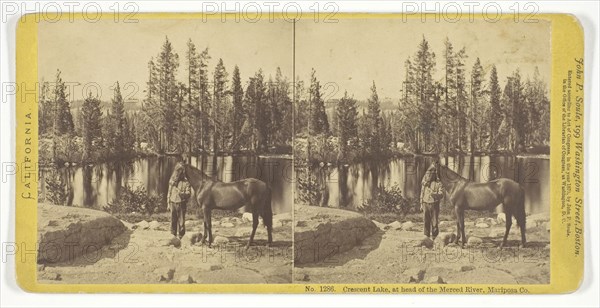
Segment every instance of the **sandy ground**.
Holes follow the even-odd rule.
[[[148,224],[128,225],[129,229],[114,239],[111,243],[100,250],[86,254],[71,261],[55,264],[38,265],[38,280],[42,283],[219,283],[290,283],[292,279],[292,231],[291,222],[276,221],[273,234],[274,241],[272,247],[266,248],[267,231],[262,224],[258,227],[254,245],[248,250],[244,250],[252,224],[239,218],[227,218],[213,222],[213,235],[216,241],[212,248],[196,243],[195,239],[202,230],[202,220],[190,220],[186,222],[187,232],[179,244],[174,240],[169,231],[169,222],[152,222]]]
[[[528,245],[524,248],[519,248],[520,233],[514,224],[509,236],[508,248],[498,249],[504,228],[501,224],[482,225],[478,227],[472,222],[465,227],[468,236],[481,238],[481,243],[461,247],[454,244],[444,245],[442,237],[456,230],[451,222],[440,222],[441,232],[448,232],[439,236],[432,248],[423,247],[422,224],[416,223],[409,230],[398,230],[392,229],[382,230],[364,240],[359,246],[323,261],[295,268],[295,281],[313,283],[469,283],[482,284],[486,283],[509,284],[548,284],[550,280],[550,268],[549,233],[544,225],[534,226],[527,231]]]

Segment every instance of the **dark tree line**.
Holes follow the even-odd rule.
[[[126,115],[124,103],[118,81],[114,88],[114,95],[106,111],[102,112],[102,104],[100,100],[89,93],[79,108],[73,110],[69,102],[66,86],[61,76],[61,72],[57,71],[56,78],[52,88],[48,82],[43,82],[40,89],[38,116],[39,116],[40,154],[41,163],[84,162],[118,159],[129,157],[134,154],[136,139],[134,117]]]
[[[383,113],[375,82],[371,85],[371,95],[368,99],[366,108],[360,112],[357,100],[350,96],[346,91],[340,100],[332,100],[332,107],[333,111],[328,113],[321,91],[321,86],[316,76],[314,68],[311,73],[310,87],[306,90],[302,81],[298,82],[296,91],[298,96],[295,124],[296,133],[301,139],[306,140],[306,144],[297,143],[295,154],[299,160],[324,161],[354,161],[362,159],[379,157],[383,155],[389,155],[392,138],[391,119]]]
[[[270,75],[267,81],[262,70],[257,71],[244,85],[241,79],[239,67],[235,65],[231,79],[222,59],[218,60],[212,73],[208,69],[211,58],[208,48],[199,53],[191,39],[187,43],[185,78],[184,82],[177,81],[177,73],[179,66],[179,57],[174,51],[171,43],[167,37],[158,56],[149,62],[149,75],[146,94],[141,112],[140,139],[148,142],[157,153],[198,153],[211,152],[216,153],[246,151],[257,153],[266,153],[289,148],[292,134],[292,103],[289,83],[278,67],[274,81]]]
[[[186,153],[194,154],[207,153],[231,153],[243,151],[254,153],[289,152],[293,127],[292,101],[290,84],[278,67],[274,77],[266,78],[260,69],[243,84],[237,64],[230,76],[222,59],[218,60],[213,70],[209,71],[211,57],[207,48],[199,52],[191,39],[187,43],[184,71],[180,72],[180,58],[167,37],[158,55],[149,61],[146,94],[141,106],[133,102],[125,102],[118,81],[114,87],[113,97],[109,103],[104,103],[90,93],[79,108],[72,108],[66,88],[59,70],[52,88],[48,82],[42,83],[39,100],[39,132],[42,139],[41,160],[46,163],[77,162],[93,162],[117,159],[127,159],[142,152],[147,154]],[[130,108],[126,108],[125,103],[131,103]]]
[[[438,153],[483,152],[494,152],[500,150],[519,153],[525,151],[528,146],[547,145],[549,140],[549,112],[550,108],[546,85],[536,69],[532,79],[523,80],[519,71],[512,72],[505,82],[502,89],[496,68],[493,64],[487,73],[478,57],[468,72],[465,66],[467,55],[465,47],[456,51],[448,38],[445,42],[443,56],[443,80],[435,80],[431,77],[435,72],[435,54],[430,49],[427,40],[423,38],[414,56],[408,58],[405,63],[405,79],[403,83],[403,92],[398,111],[394,117],[395,122],[394,139],[405,142],[412,151],[417,153],[430,152]]]
[[[518,70],[510,74],[502,85],[495,65],[485,68],[479,58],[475,59],[469,70],[466,66],[468,56],[465,48],[456,50],[449,39],[445,39],[442,61],[442,74],[436,74],[436,56],[425,37],[423,37],[414,55],[405,60],[404,80],[399,85],[403,91],[396,111],[382,111],[375,83],[371,87],[371,94],[364,109],[360,112],[357,101],[346,92],[343,98],[324,102],[320,84],[313,69],[309,86],[306,90],[303,82],[297,83],[296,135],[307,144],[297,143],[298,150],[294,152],[301,160],[346,162],[372,158],[380,158],[398,153],[469,153],[505,151],[515,153],[524,153],[528,147],[547,146],[549,141],[550,106],[545,82],[541,79],[537,68],[533,74],[533,78],[524,80]]]

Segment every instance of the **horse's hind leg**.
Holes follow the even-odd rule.
[[[267,229],[268,237],[267,247],[271,246],[272,242],[273,217],[272,209],[271,204],[271,193],[269,189],[266,199],[264,203],[263,216],[262,214],[263,220],[263,221]]]
[[[455,207],[456,228],[456,238],[454,242],[454,243],[458,245],[461,234],[460,229],[461,231],[460,222],[460,218],[459,211],[458,207]]]
[[[515,214],[515,218],[519,227],[520,227],[521,239],[521,248],[525,247],[526,243],[526,216],[525,211],[523,206],[522,210],[521,208],[517,209],[518,214]]]
[[[247,244],[246,249],[248,249],[251,245],[254,239],[255,233],[259,223],[259,213],[255,210],[253,210],[252,216],[253,218],[252,231],[250,235],[249,240]]]
[[[206,214],[204,214],[203,217],[203,233],[201,242],[203,245],[207,242],[206,241],[208,234],[208,230]]]
[[[505,216],[506,220],[505,225],[506,226],[505,233],[503,237],[502,244],[501,242],[500,248],[506,246],[507,239],[512,225],[512,215],[511,211],[507,210],[507,208],[505,205]]]
[[[268,225],[267,228],[268,236],[268,240],[267,247],[270,247],[272,244],[272,225]]]

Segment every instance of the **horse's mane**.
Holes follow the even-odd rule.
[[[199,177],[202,181],[206,181],[209,180],[214,181],[215,179],[207,175],[203,172],[190,164],[186,163],[182,163],[183,166],[186,172],[186,174],[189,172],[193,174],[194,176]]]
[[[203,181],[220,182],[220,181],[216,176],[212,176],[208,175],[199,169],[187,163],[182,163],[184,168],[186,171],[186,173],[189,172],[198,177]]]
[[[440,168],[443,169],[446,174],[450,174],[454,176],[456,178],[461,179],[467,181],[469,180],[465,178],[445,165],[441,165],[440,163]]]
[[[470,181],[451,169],[447,165],[438,164],[439,169],[438,172],[438,180],[441,181],[446,190],[452,190],[457,184],[466,183],[470,182]]]

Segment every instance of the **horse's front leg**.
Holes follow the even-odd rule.
[[[464,209],[460,207],[462,206],[456,205],[455,208],[456,223],[457,229],[457,233],[455,241],[455,244],[458,244],[461,237],[462,235],[462,243],[461,247],[464,247],[466,243],[466,236],[464,228]]]
[[[246,248],[247,250],[252,244],[254,239],[255,233],[259,223],[259,215],[257,211],[253,209],[252,218],[253,216],[252,229]]]
[[[467,241],[466,242],[465,224],[464,209],[459,209],[459,212],[460,230],[462,237],[462,247],[464,247]]]
[[[203,209],[203,231],[202,238],[201,242],[203,246],[206,242],[207,237],[208,235],[207,218],[205,211],[203,206],[201,206]]]
[[[209,206],[204,206],[203,209],[205,231],[205,233],[203,237],[203,241],[204,243],[207,237],[208,239],[208,246],[211,247],[213,240],[212,231],[211,210]]]

